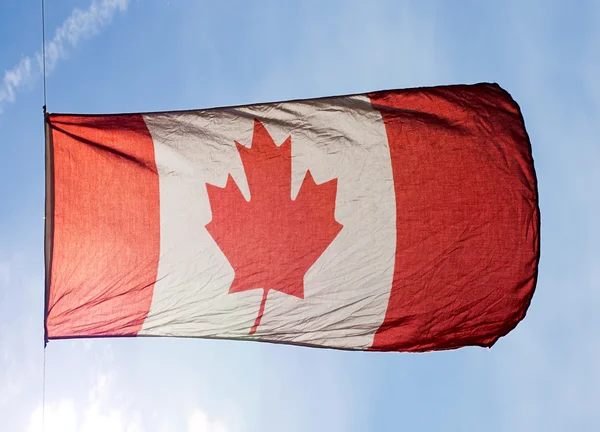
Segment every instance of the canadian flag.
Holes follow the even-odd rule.
[[[191,111],[116,115],[81,115],[51,114],[47,116],[46,339],[145,335],[253,340],[356,350],[419,351],[456,348],[468,345],[490,346],[523,320],[535,288],[539,256],[539,213],[536,181],[529,141],[518,105],[495,83],[375,92],[368,94]]]

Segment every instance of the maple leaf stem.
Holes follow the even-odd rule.
[[[249,335],[253,335],[256,331],[258,327],[260,324],[264,311],[268,294],[268,289],[264,289],[262,298],[261,303],[259,309],[258,315],[253,326],[250,331]]]

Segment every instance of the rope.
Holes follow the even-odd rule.
[[[45,0],[41,0],[42,25],[42,39],[43,45],[42,49],[43,65],[42,64],[43,72],[43,107],[44,113],[46,112],[47,96],[46,73],[46,53],[45,30]]]
[[[42,58],[43,80],[43,102],[44,124],[44,133],[46,134],[47,92],[46,75],[46,52],[45,29],[45,0],[41,0],[41,9],[42,31]],[[45,340],[43,351],[43,371],[42,394],[42,424],[41,431],[45,432],[45,409],[46,387],[46,342]],[[44,306],[44,323],[46,312],[45,310],[46,306]]]
[[[45,407],[46,385],[46,350],[44,347],[43,356],[43,379],[42,410],[42,432],[44,432],[45,428]]]

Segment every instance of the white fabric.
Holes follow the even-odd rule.
[[[158,276],[151,308],[140,335],[168,335],[202,337],[246,338],[257,316],[263,293],[262,289],[228,294],[234,275],[233,269],[205,227],[212,218],[205,183],[223,187],[230,172],[247,200],[250,196],[242,163],[234,142],[250,147],[255,117],[263,123],[277,145],[281,145],[289,135],[292,141],[292,184],[291,199],[295,198],[308,168],[318,184],[338,178],[335,218],[344,228],[305,275],[305,298],[301,299],[273,290],[269,294],[261,324],[252,338],[308,344],[324,344],[335,347],[367,348],[372,345],[374,335],[384,319],[392,283],[396,233],[395,197],[390,156],[385,129],[380,113],[373,110],[367,97],[359,96],[184,113],[152,114],[143,116],[155,143],[155,155],[160,177],[161,234]]]

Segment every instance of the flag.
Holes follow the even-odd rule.
[[[422,351],[491,345],[514,328],[525,315],[535,289],[539,257],[540,215],[531,147],[519,106],[499,85],[487,83],[375,92],[366,94],[189,111],[106,115],[49,114],[47,118],[46,339],[123,336],[165,336],[251,340],[354,350]]]

